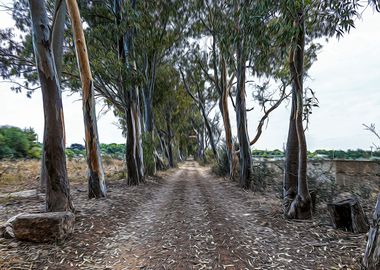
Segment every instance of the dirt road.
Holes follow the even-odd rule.
[[[213,176],[207,168],[200,167],[197,163],[189,161],[181,165],[179,169],[166,173],[160,183],[131,188],[120,185],[111,186],[108,199],[99,201],[86,201],[79,190],[74,196],[78,210],[78,227],[74,235],[63,243],[38,245],[27,243],[19,243],[11,248],[11,242],[2,243],[0,262],[4,267],[21,266],[31,269],[115,269],[360,269],[358,264],[365,242],[365,236],[336,231],[317,220],[305,222],[292,222],[284,220],[281,215],[281,201],[273,193],[257,194],[242,190],[230,181]]]

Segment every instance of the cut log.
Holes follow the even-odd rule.
[[[0,226],[0,239],[1,237],[3,238],[10,239],[15,237],[13,230],[13,227],[12,222],[14,222],[17,217],[24,214],[25,213],[20,213],[16,215],[7,220],[5,223],[1,223]]]
[[[375,270],[380,269],[380,196],[379,194],[378,198],[373,215],[373,217],[371,227],[368,236],[368,240],[363,260],[363,265],[366,269],[371,270]]]
[[[12,223],[13,231],[16,239],[21,240],[36,242],[50,242],[64,239],[73,232],[75,218],[73,213],[69,212],[50,212],[46,213],[24,214],[17,216]]]
[[[364,233],[368,232],[369,228],[369,223],[367,217],[364,212],[358,198],[353,195],[347,196],[347,195],[342,198],[340,198],[331,203],[327,204],[328,208],[332,222],[333,227],[336,229],[341,229],[352,232],[357,233]]]

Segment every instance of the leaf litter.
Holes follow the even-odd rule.
[[[108,198],[96,201],[87,199],[87,194],[79,191],[83,186],[71,189],[76,209],[76,226],[74,234],[64,241],[50,244],[38,244],[5,239],[0,239],[0,269],[227,269],[360,269],[360,261],[365,248],[366,238],[365,234],[354,234],[333,229],[329,224],[325,209],[321,208],[310,221],[291,221],[283,219],[281,211],[281,202],[274,192],[256,193],[243,191],[229,180],[213,176],[207,168],[201,167],[194,162],[182,163],[179,169],[161,172],[158,178],[152,178],[144,185],[129,188],[121,181],[112,182],[109,186]],[[20,212],[38,212],[43,210],[44,202],[43,195],[31,198],[21,198],[15,203],[8,204],[0,215],[2,221]]]

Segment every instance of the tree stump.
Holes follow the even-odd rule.
[[[332,203],[327,204],[333,226],[336,229],[341,229],[352,232],[357,233],[366,233],[369,229],[369,225],[367,217],[364,212],[357,197],[352,195],[342,198],[338,199]]]
[[[371,227],[368,236],[368,240],[363,260],[363,265],[366,269],[371,270],[375,270],[380,269],[380,196],[379,194],[378,198],[373,215],[373,217]]]

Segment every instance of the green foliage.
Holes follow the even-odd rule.
[[[114,159],[118,159],[121,160],[124,158],[125,154],[125,144],[120,144],[113,143],[109,144],[100,144],[101,151],[103,156],[107,155]]]
[[[42,145],[38,144],[38,145],[33,146],[28,150],[28,154],[29,158],[38,159],[40,159],[42,155]]]
[[[284,152],[280,150],[277,149],[273,150],[260,150],[254,149],[256,150],[252,150],[252,155],[253,157],[268,158],[275,158],[284,157]]]
[[[32,128],[22,130],[22,129],[16,127],[8,126],[0,126],[0,159],[7,158],[39,158],[41,154],[41,148],[37,141],[37,135]]]
[[[336,159],[348,159],[352,160],[359,159],[373,159],[380,158],[380,152],[378,151],[373,152],[365,150],[358,149],[356,150],[350,150],[350,149],[346,151],[340,150],[317,150],[310,154],[310,156],[317,158]]]
[[[66,148],[65,151],[66,157],[70,160],[77,156],[77,155],[74,151],[69,148]]]
[[[86,156],[86,151],[84,146],[80,144],[74,143],[75,144],[71,144],[69,148],[68,146],[65,151],[67,158],[71,159],[74,158],[81,158]]]
[[[102,157],[112,159],[117,159],[122,160],[124,159],[125,151],[125,144],[120,144],[112,143],[110,144],[100,144],[100,148]],[[85,146],[78,143],[75,143],[70,145],[70,147],[67,147],[65,152],[67,157],[70,159],[73,158],[81,158],[86,157],[86,153]]]

